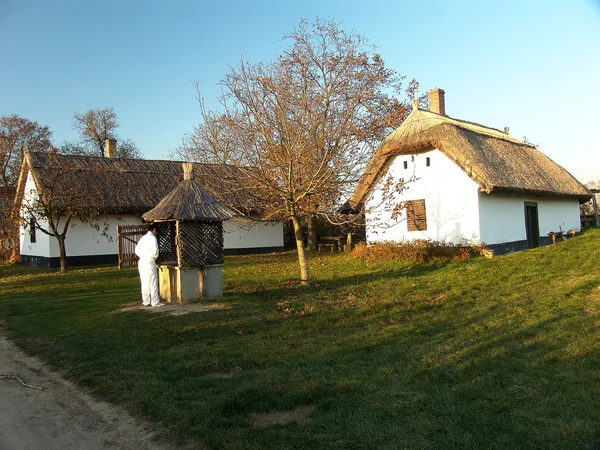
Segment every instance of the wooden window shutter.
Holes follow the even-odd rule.
[[[427,230],[425,200],[413,200],[405,202],[407,225],[408,231],[423,231]]]

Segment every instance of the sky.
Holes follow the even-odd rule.
[[[72,114],[94,108],[113,107],[119,118],[118,136],[134,140],[146,159],[163,159],[201,121],[193,81],[197,80],[207,106],[218,108],[219,82],[241,58],[254,62],[269,61],[290,45],[281,36],[292,31],[300,19],[331,19],[367,37],[378,49],[387,66],[420,83],[420,94],[436,86],[445,90],[446,115],[500,129],[508,126],[512,135],[537,145],[539,149],[583,182],[600,180],[600,115],[596,109],[600,109],[600,0],[395,0],[391,1],[319,0],[286,1],[282,0],[147,1],[135,0],[0,0],[0,115],[16,114],[50,127],[56,145],[78,139],[72,124]]]

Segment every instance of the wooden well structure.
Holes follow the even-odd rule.
[[[219,202],[194,179],[192,163],[183,163],[184,180],[161,200],[155,208],[143,214],[144,220],[156,222],[159,229],[159,256],[158,260],[160,295],[165,301],[183,303],[200,298],[218,298],[223,296],[222,279],[222,268],[224,263],[223,236],[223,221],[232,218],[235,214],[231,209]]]

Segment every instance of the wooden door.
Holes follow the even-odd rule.
[[[534,248],[539,246],[539,227],[538,212],[537,203],[533,202],[525,202],[525,217],[526,235],[528,246],[528,248]]]

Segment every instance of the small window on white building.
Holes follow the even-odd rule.
[[[427,230],[426,212],[425,205],[425,200],[424,199],[420,200],[413,200],[405,202],[407,229],[409,231],[423,231]]]
[[[407,169],[408,167],[408,162],[406,161],[404,161],[403,164],[404,169]]]
[[[36,243],[36,225],[35,227],[36,222],[34,217],[29,218],[29,229],[30,243]]]
[[[430,157],[426,157],[426,166],[429,167],[430,165]]]

